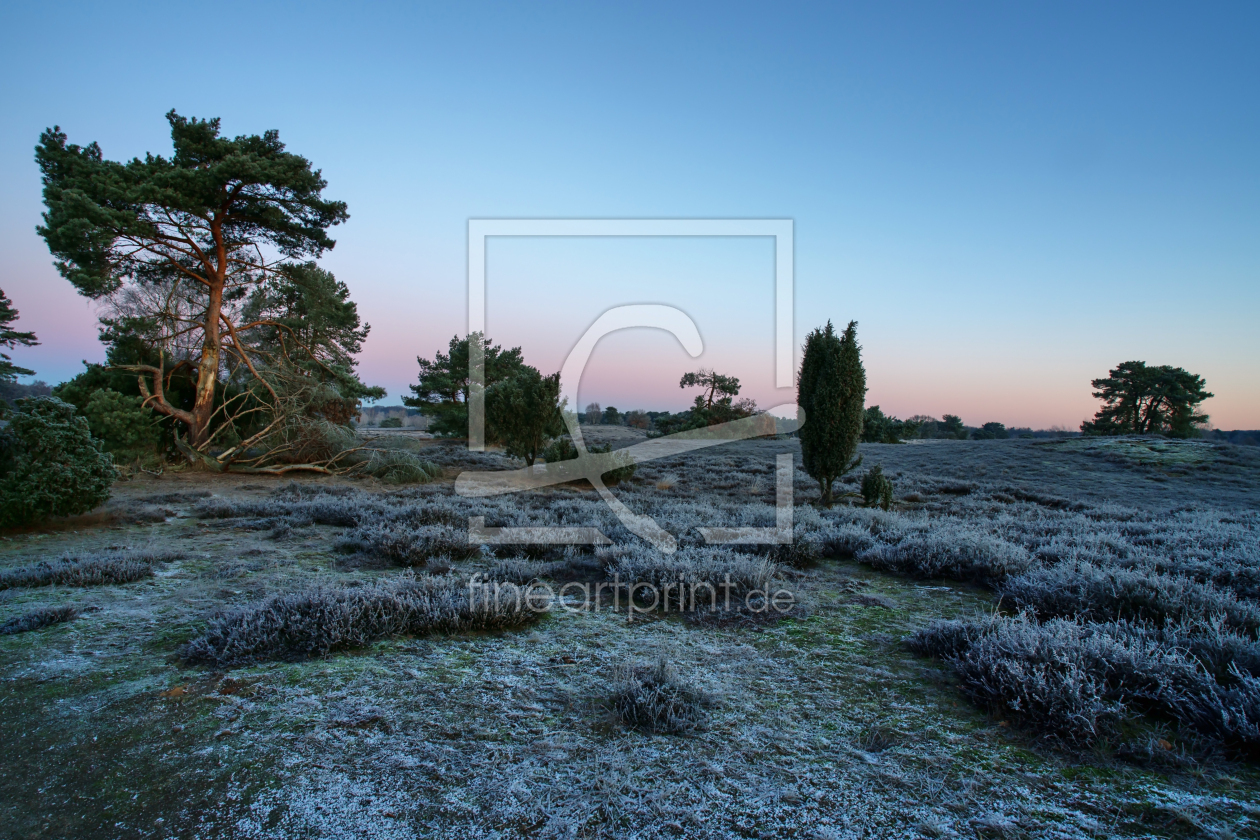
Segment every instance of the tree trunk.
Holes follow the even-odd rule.
[[[214,409],[215,388],[219,371],[221,343],[220,327],[223,287],[223,281],[211,287],[204,328],[204,343],[198,373],[196,397],[192,413],[193,423],[191,434],[193,448],[199,449],[209,442],[210,434],[210,422]]]

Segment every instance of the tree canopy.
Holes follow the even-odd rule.
[[[220,135],[220,121],[188,118],[168,112],[173,148],[170,158],[152,154],[123,163],[105,159],[98,144],[72,145],[58,126],[43,132],[35,153],[43,176],[45,211],[39,231],[50,248],[59,271],[82,295],[107,302],[101,337],[117,351],[114,364],[134,373],[144,404],[185,428],[192,453],[207,456],[216,437],[228,449],[216,457],[225,464],[272,436],[290,436],[296,393],[351,400],[374,393],[353,376],[351,359],[369,328],[360,324],[344,286],[303,258],[317,257],[335,244],[326,231],[349,217],[344,203],[323,198],[326,181],[307,159],[287,151],[274,130],[230,139]],[[168,388],[180,377],[190,380],[191,404]]]
[[[1149,367],[1142,361],[1126,361],[1110,371],[1108,377],[1092,380],[1095,397],[1104,402],[1092,421],[1082,423],[1081,432],[1094,435],[1144,434],[1164,434],[1177,437],[1186,437],[1197,433],[1197,429],[1208,421],[1208,415],[1197,412],[1199,405],[1214,394],[1206,391],[1204,379],[1183,369],[1166,365]]]
[[[18,345],[27,346],[39,345],[34,332],[24,332],[13,329],[11,325],[19,318],[19,312],[13,308],[12,302],[0,289],[0,347],[11,349]],[[19,375],[33,375],[34,371],[14,365],[7,354],[0,352],[0,382],[14,382]]]
[[[466,436],[468,432],[468,401],[470,385],[470,366],[469,349],[470,341],[480,343],[483,351],[485,382],[487,389],[518,374],[524,366],[521,348],[504,349],[479,333],[474,333],[466,338],[452,337],[447,353],[437,352],[433,360],[416,357],[420,368],[418,384],[409,386],[415,396],[402,398],[405,405],[425,410],[435,418],[429,429],[436,434],[448,436]],[[487,435],[493,435],[492,429],[487,428]]]
[[[559,397],[560,373],[543,377],[537,369],[527,365],[521,367],[513,377],[499,381],[486,389],[487,429],[497,440],[502,442],[508,455],[523,458],[530,467],[544,449],[550,439],[564,433],[565,427],[561,414],[562,402]]]
[[[838,336],[829,320],[825,326],[814,330],[807,336],[798,381],[798,404],[805,416],[805,422],[799,431],[804,469],[819,483],[822,503],[829,506],[833,500],[833,486],[836,479],[860,465],[861,459],[856,453],[864,428],[866,381],[856,337],[857,321],[851,321],[842,336]]]

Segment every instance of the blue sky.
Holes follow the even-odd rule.
[[[170,149],[164,112],[219,118],[231,136],[277,128],[289,148],[312,159],[352,214],[323,263],[349,284],[373,330],[362,359],[363,377],[398,396],[415,377],[415,355],[431,355],[465,324],[466,223],[477,217],[751,217],[795,220],[797,341],[821,321],[858,319],[872,401],[900,415],[958,413],[969,423],[1073,427],[1094,410],[1088,381],[1127,358],[1180,365],[1203,375],[1217,396],[1205,406],[1221,428],[1260,428],[1260,52],[1260,7],[1253,4],[876,4],[818,8],[736,4],[367,6],[301,4],[99,5],[8,3],[0,21],[0,284],[45,344],[12,355],[51,382],[73,375],[82,359],[100,360],[93,308],[57,276],[35,229],[42,203],[32,150],[41,129],[58,123],[76,143],[97,140],[113,159]],[[625,302],[678,302],[699,322],[707,352],[695,363],[661,336],[626,334],[600,344],[580,397],[624,408],[680,408],[688,399],[675,385],[681,372],[702,363],[739,376],[762,404],[782,402],[770,375],[772,254],[766,242],[504,242],[491,245],[489,323],[495,340],[523,345],[527,360],[553,371],[601,306]]]

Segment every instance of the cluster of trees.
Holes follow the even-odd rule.
[[[46,208],[39,229],[63,278],[101,306],[100,333],[107,359],[52,389],[41,383],[18,385],[16,378],[34,372],[16,365],[4,350],[39,344],[33,332],[15,329],[18,311],[0,290],[0,410],[11,414],[0,444],[0,495],[16,500],[32,478],[84,488],[80,501],[67,507],[44,500],[32,507],[63,512],[97,496],[118,462],[142,469],[146,462],[174,457],[220,470],[348,472],[371,462],[350,431],[363,399],[382,399],[386,391],[361,382],[355,359],[371,328],[361,320],[347,286],[314,261],[336,244],[327,232],[349,218],[346,204],[323,197],[326,182],[308,160],[287,150],[275,132],[226,138],[218,121],[186,118],[170,111],[172,153],[116,162],[105,158],[98,144],[72,145],[58,126],[43,132],[36,150]],[[997,439],[1011,434],[1000,422],[968,428],[958,416],[896,418],[864,403],[866,388],[854,321],[840,334],[829,323],[809,334],[798,379],[798,399],[808,419],[800,434],[805,465],[830,505],[835,481],[857,465],[859,441],[890,443],[913,438]],[[468,429],[470,352],[484,361],[487,438],[531,464],[565,432],[558,373],[546,375],[524,362],[520,347],[506,350],[476,334],[450,340],[448,351],[419,361],[420,379],[403,402],[430,415],[434,433],[461,437]],[[1134,434],[1197,435],[1209,419],[1198,408],[1209,397],[1203,378],[1178,368],[1129,361],[1092,383],[1103,406],[1080,430],[1093,435]],[[705,368],[681,376],[679,388],[700,390],[684,412],[621,411],[591,403],[580,417],[587,423],[626,424],[661,435],[728,422],[755,414],[755,401],[739,398],[739,379]],[[41,451],[81,462],[82,475],[53,477],[37,465]]]
[[[325,180],[307,159],[287,151],[274,131],[228,139],[220,134],[219,121],[190,119],[168,112],[174,154],[119,162],[105,159],[98,145],[76,146],[57,126],[42,133],[35,155],[43,176],[45,211],[40,231],[61,274],[83,295],[102,304],[101,335],[107,359],[54,390],[57,396],[77,407],[111,450],[128,457],[137,452],[171,454],[218,469],[335,472],[350,468],[345,433],[363,398],[382,398],[384,390],[363,384],[355,373],[355,357],[368,333],[344,284],[312,261],[335,245],[327,230],[349,218],[345,203],[324,198]]]
[[[469,428],[469,401],[474,385],[470,378],[470,350],[479,351],[484,364],[485,441],[502,445],[508,454],[522,458],[531,466],[552,439],[562,435],[565,429],[562,414],[564,403],[560,397],[560,374],[543,375],[538,369],[524,363],[521,348],[504,349],[477,332],[465,338],[451,337],[447,353],[438,352],[433,360],[416,358],[420,368],[419,383],[410,387],[414,395],[403,398],[406,405],[422,409],[433,417],[429,430],[440,435],[463,437]]]

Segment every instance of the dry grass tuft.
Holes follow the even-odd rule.
[[[613,710],[619,720],[629,728],[656,734],[688,735],[703,730],[707,722],[706,708],[714,705],[716,700],[706,693],[683,683],[673,666],[661,658],[654,664],[624,668],[619,675],[611,700]]]

